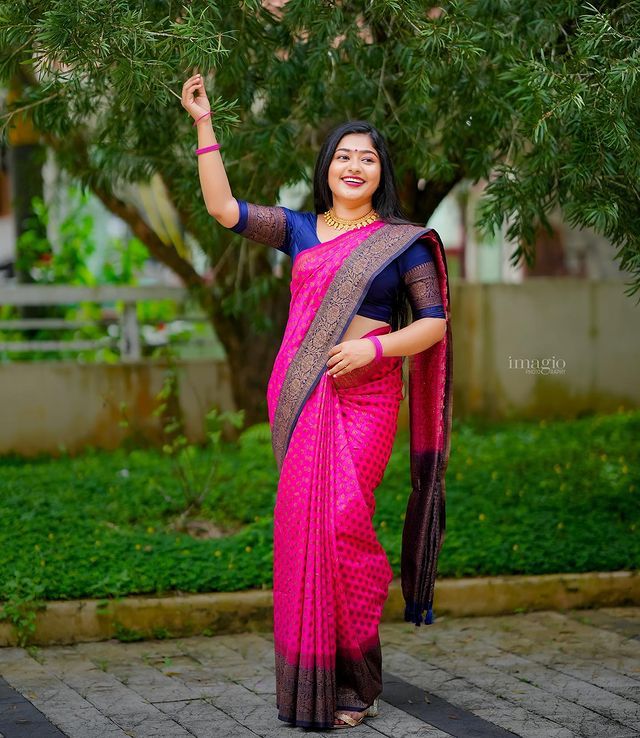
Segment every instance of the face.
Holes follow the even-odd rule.
[[[369,134],[365,133],[351,133],[344,136],[337,145],[328,172],[328,183],[333,195],[333,202],[335,207],[336,201],[342,201],[350,207],[356,207],[370,202],[380,183],[381,173],[381,163]]]

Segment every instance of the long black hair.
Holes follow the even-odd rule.
[[[333,197],[328,182],[329,168],[339,143],[344,136],[351,133],[364,133],[369,135],[380,160],[381,166],[380,183],[372,198],[372,205],[383,221],[387,223],[421,225],[407,219],[400,202],[392,160],[384,136],[371,124],[363,119],[342,123],[331,130],[322,145],[316,160],[313,182],[314,192],[314,203],[316,215],[326,211],[333,205]],[[409,307],[404,290],[399,289],[393,302],[391,324],[392,330],[396,330],[408,324]]]
[[[410,223],[404,213],[400,202],[392,160],[384,136],[371,124],[365,120],[346,121],[330,131],[321,147],[316,161],[313,181],[315,214],[323,213],[333,206],[333,197],[328,182],[328,172],[337,147],[343,137],[351,133],[361,133],[368,134],[379,157],[381,165],[380,183],[372,198],[372,205],[383,221],[390,223]]]

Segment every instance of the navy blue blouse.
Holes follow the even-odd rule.
[[[381,271],[373,280],[357,314],[390,323],[394,304],[398,301],[403,284],[407,292],[414,320],[426,317],[445,318],[433,257],[427,244],[420,240],[415,242]],[[238,223],[230,229],[255,241],[269,245],[288,255],[293,263],[298,253],[320,243],[316,228],[317,218],[316,213],[296,211],[282,206],[267,206],[257,205],[238,199],[240,215]]]

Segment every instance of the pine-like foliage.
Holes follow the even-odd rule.
[[[229,234],[212,223],[202,204],[194,154],[195,133],[177,98],[184,80],[196,68],[205,74],[229,178],[236,196],[264,203],[274,203],[280,186],[309,178],[318,148],[328,128],[347,118],[365,118],[380,127],[390,141],[399,180],[405,184],[405,204],[410,216],[424,221],[439,201],[460,178],[491,178],[481,213],[481,225],[492,229],[511,217],[510,234],[520,245],[514,257],[531,257],[532,234],[553,207],[560,205],[570,224],[595,228],[614,242],[621,267],[633,276],[630,293],[640,290],[640,133],[640,1],[583,4],[570,0],[461,0],[440,3],[385,0],[291,0],[272,13],[256,0],[178,3],[165,0],[14,0],[0,3],[0,80],[24,79],[23,96],[15,106],[28,106],[39,129],[56,148],[62,164],[90,186],[109,190],[120,182],[144,179],[157,170],[164,177],[184,224],[216,261],[228,243]],[[419,177],[428,182],[422,193],[414,186]]]

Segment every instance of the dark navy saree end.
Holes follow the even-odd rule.
[[[423,605],[419,603],[410,602],[406,604],[404,618],[405,622],[413,622],[416,626],[420,626],[423,622],[428,625],[433,623],[435,619],[432,606],[430,605]],[[426,609],[426,616],[422,615]]]

